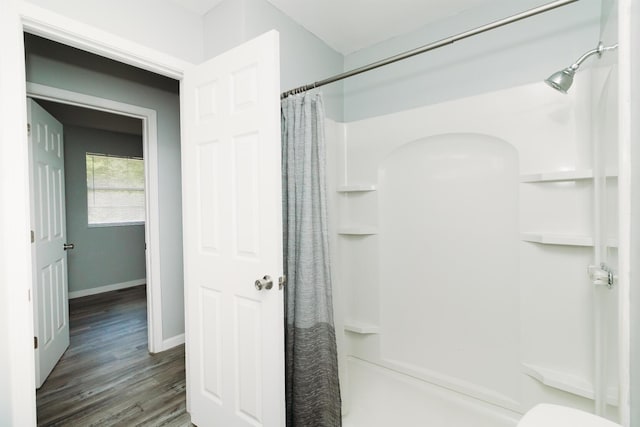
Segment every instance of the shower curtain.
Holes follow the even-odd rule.
[[[325,176],[324,112],[321,95],[305,95],[290,96],[282,100],[282,146],[284,265],[287,282],[285,289],[286,344],[286,393],[287,427],[341,426],[341,402],[339,386],[335,332],[334,328],[329,253]]]

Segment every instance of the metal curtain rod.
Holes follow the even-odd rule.
[[[423,46],[349,71],[309,84],[286,91],[281,94],[281,99],[291,95],[300,93],[341,80],[393,63],[436,49],[466,38],[500,27],[555,9],[575,2],[580,0],[558,0],[553,2],[510,16],[476,28]]]

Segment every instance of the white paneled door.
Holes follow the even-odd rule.
[[[193,423],[199,426],[256,426],[277,427],[285,425],[284,396],[283,292],[279,289],[278,279],[282,274],[281,166],[278,33],[272,31],[185,72],[182,86],[183,118],[183,218],[186,302],[187,390],[188,407]],[[272,284],[264,276],[272,277]]]
[[[64,246],[66,242],[64,172],[63,126],[32,99],[28,99],[28,116],[31,157],[32,228],[33,232],[34,258],[33,298],[34,304],[34,327],[37,343],[35,351],[36,371],[36,388],[41,386],[69,345],[69,334],[67,284],[67,258]]]

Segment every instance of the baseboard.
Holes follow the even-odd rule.
[[[73,299],[81,297],[103,293],[118,290],[137,286],[141,285],[146,284],[146,278],[125,282],[107,285],[97,287],[83,290],[69,292],[68,297],[69,299]]]
[[[164,340],[163,339],[162,346],[162,347],[160,351],[164,351],[180,345],[185,343],[185,334],[183,333],[178,335],[177,335]]]

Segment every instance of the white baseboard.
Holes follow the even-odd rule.
[[[92,295],[133,287],[146,284],[146,278],[136,280],[108,285],[82,290],[69,292],[68,298],[72,299]]]
[[[160,351],[164,351],[180,345],[185,343],[185,334],[183,333],[178,335],[177,335],[164,340],[163,339],[162,345],[162,349],[161,347]]]

